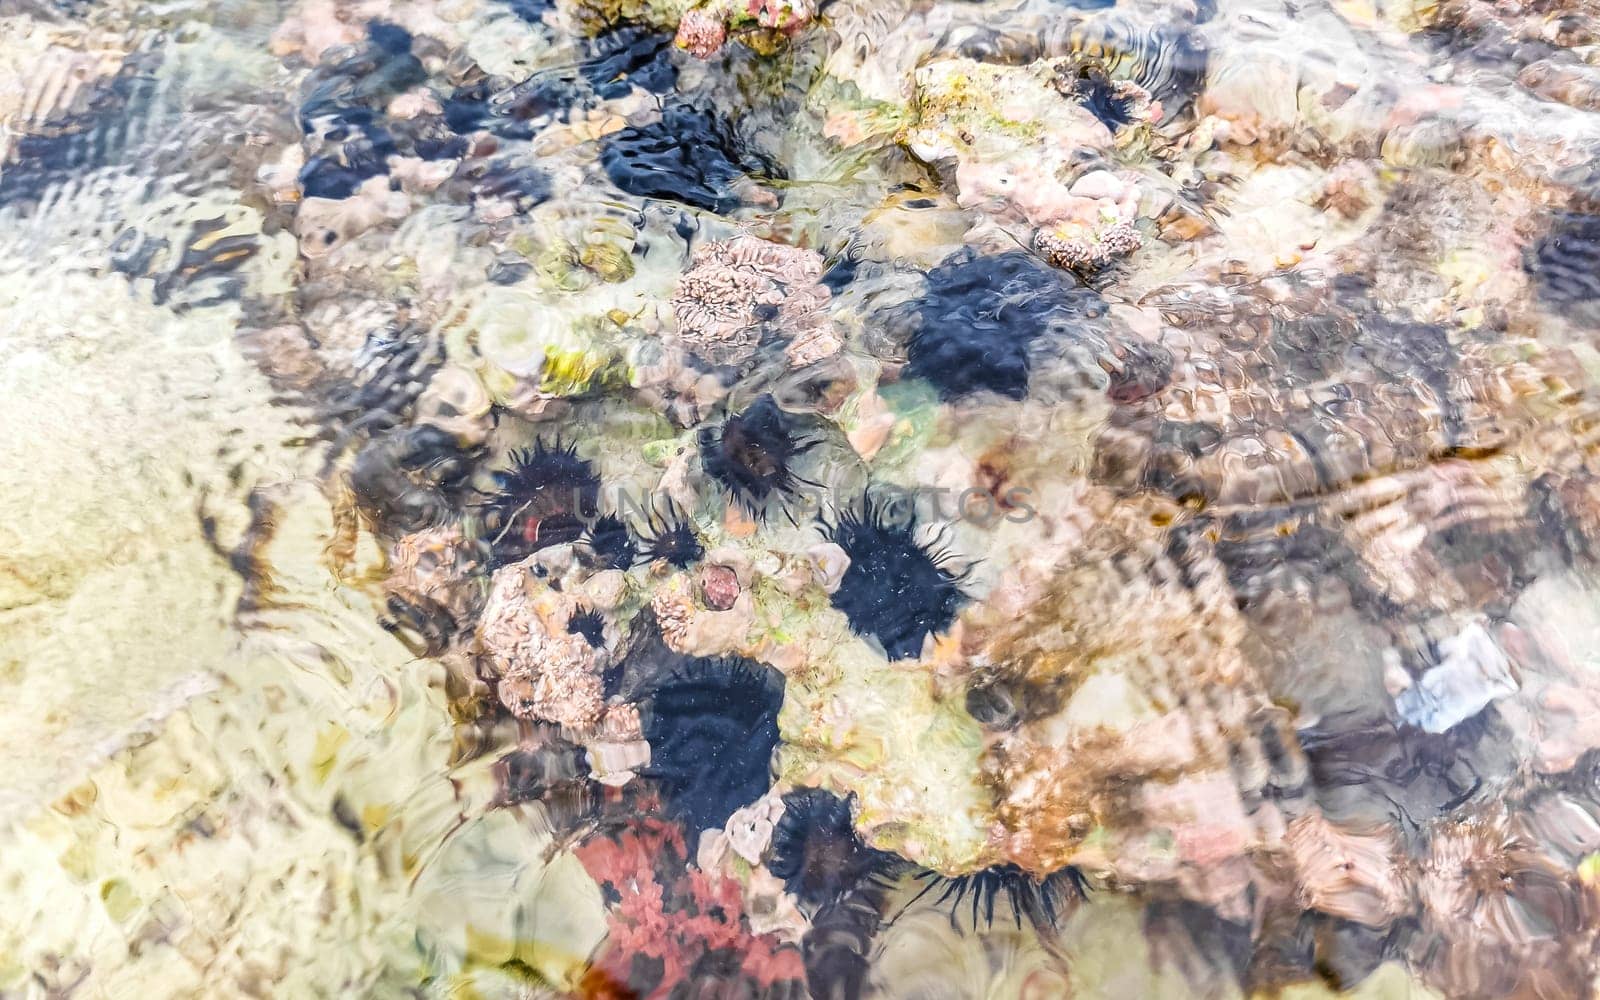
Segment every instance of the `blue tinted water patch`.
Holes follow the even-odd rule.
[[[487,78],[457,88],[442,103],[445,121],[450,130],[463,134],[484,130],[501,138],[523,140],[532,138],[542,124],[557,120],[567,120],[574,109],[587,106],[593,102],[585,101],[586,91],[574,69],[566,68],[539,72],[515,86]]]
[[[1541,300],[1556,306],[1586,305],[1600,302],[1600,216],[1582,213],[1562,213],[1555,217],[1548,232],[1533,244],[1524,257],[1523,268],[1530,275]]]
[[[581,73],[601,97],[609,99],[626,96],[634,86],[659,94],[668,92],[676,84],[678,73],[673,54],[676,50],[672,34],[651,31],[639,26],[623,26],[602,33],[587,43],[591,54],[580,66]]]
[[[315,71],[310,91],[298,114],[303,134],[322,140],[318,152],[308,158],[297,179],[304,197],[339,199],[350,197],[366,179],[387,173],[389,156],[416,151],[409,140],[414,135],[422,137],[424,147],[435,154],[442,151],[436,122],[431,133],[428,120],[410,123],[404,148],[390,128],[384,109],[391,98],[426,81],[426,70],[411,50],[413,37],[401,27],[375,20],[368,25],[366,43],[359,52]]]
[[[833,263],[822,276],[821,283],[836,295],[851,283],[855,278],[861,263],[859,258],[847,255]]]
[[[400,28],[380,22],[372,22],[368,28],[368,43],[359,52],[331,65],[322,67],[314,74],[311,90],[301,106],[300,119],[302,131],[311,135],[324,120],[332,119],[333,128],[340,124],[360,128],[370,124],[391,98],[426,82],[427,74],[421,62],[410,50],[411,36]]]
[[[517,212],[524,213],[549,199],[552,192],[548,175],[535,167],[496,163],[491,165],[473,185],[473,199],[503,199],[511,202]]]

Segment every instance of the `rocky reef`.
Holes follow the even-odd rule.
[[[1600,857],[1600,453],[1596,452],[1600,241],[1600,22],[1583,3],[987,0],[294,2],[284,5],[35,4],[0,16],[0,297],[10,308],[0,408],[10,419],[0,569],[19,784],[0,799],[0,870],[35,927],[0,934],[0,997],[137,987],[143,996],[254,995],[269,981],[302,995],[684,997],[1400,995],[1585,998],[1596,980]],[[45,916],[53,899],[92,933],[80,942]]]

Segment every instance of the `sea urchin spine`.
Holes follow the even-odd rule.
[[[1036,876],[1009,862],[963,876],[948,878],[930,872],[917,876],[928,883],[917,899],[938,887],[944,886],[935,903],[950,902],[954,912],[965,902],[970,902],[970,918],[976,928],[981,914],[984,927],[992,925],[997,901],[1003,897],[1010,905],[1016,925],[1019,929],[1025,916],[1040,933],[1052,933],[1060,917],[1069,905],[1086,898],[1088,890],[1087,881],[1077,869],[1068,867],[1042,877]]]
[[[662,560],[679,569],[686,569],[704,556],[704,548],[689,519],[675,510],[670,510],[664,515],[652,512],[648,526],[648,533],[641,538],[640,553],[647,561]]]

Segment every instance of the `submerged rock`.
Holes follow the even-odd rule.
[[[573,620],[583,613],[573,599],[540,583],[528,563],[516,563],[497,570],[477,631],[478,642],[489,658],[497,679],[498,696],[504,705],[519,718],[540,719],[575,728],[594,726],[606,712],[601,675],[606,661],[605,647],[594,644],[581,628],[571,628]]]

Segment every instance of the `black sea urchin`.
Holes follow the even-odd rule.
[[[921,654],[926,635],[944,632],[968,597],[962,586],[967,571],[955,572],[950,568],[948,554],[936,545],[918,543],[916,513],[907,506],[905,517],[868,495],[863,498],[858,511],[841,511],[835,524],[822,523],[822,533],[849,555],[850,563],[832,597],[833,606],[845,614],[854,632],[877,639],[891,660],[913,658]]]
[[[1047,336],[1070,336],[1100,304],[1096,293],[1076,286],[1060,271],[1046,266],[1027,253],[1016,251],[983,256],[963,249],[927,273],[924,295],[907,310],[910,329],[906,344],[908,363],[905,375],[930,381],[945,401],[987,391],[1018,400],[1027,395],[1036,342]]]
[[[778,740],[777,714],[783,700],[784,680],[779,672],[751,660],[733,659],[696,659],[647,684],[640,704],[643,733],[651,748],[651,763],[639,773],[654,780],[662,791],[668,811],[685,822],[692,832],[721,827],[735,810],[759,798],[770,785],[770,758]]]
[[[1600,301],[1600,216],[1578,213],[1562,213],[1555,218],[1548,233],[1534,245],[1525,257],[1524,268],[1531,276],[1541,299],[1557,307],[1587,306],[1591,308]]]
[[[1019,928],[1025,915],[1034,927],[1046,932],[1053,929],[1066,906],[1087,896],[1088,883],[1076,868],[1067,867],[1039,879],[1013,863],[994,866],[965,876],[945,877],[929,871],[917,876],[928,883],[917,898],[943,886],[936,903],[950,902],[954,914],[966,902],[970,901],[970,918],[975,927],[981,915],[985,926],[992,925],[997,901],[1004,897],[1010,904],[1015,922]]]
[[[614,514],[609,514],[595,520],[588,528],[582,540],[599,565],[607,569],[628,569],[638,560],[639,552],[634,539],[623,520]]]
[[[763,518],[773,495],[783,499],[793,494],[801,481],[792,468],[795,460],[818,442],[797,437],[788,418],[770,395],[764,395],[740,414],[728,417],[720,427],[701,428],[697,439],[705,473],[730,494],[731,498],[753,516]]]
[[[664,560],[676,568],[685,569],[703,557],[704,549],[690,521],[674,509],[670,509],[665,515],[652,513],[648,525],[648,533],[641,538],[640,553],[647,561]]]
[[[600,160],[609,178],[620,190],[640,198],[676,201],[710,211],[728,213],[741,203],[732,186],[746,174],[772,178],[783,176],[776,166],[742,139],[730,121],[711,111],[685,106],[669,106],[655,123],[625,127],[602,138]]]
[[[1065,88],[1068,95],[1077,101],[1113,133],[1133,122],[1133,101],[1129,98],[1118,94],[1116,85],[1097,65],[1083,68],[1075,79]]]
[[[597,509],[601,482],[592,464],[578,456],[575,445],[549,444],[540,439],[530,448],[511,453],[512,467],[494,473],[495,489],[482,504],[497,563],[517,562],[538,549],[575,540],[584,532],[584,518]]]
[[[571,634],[582,636],[591,646],[598,649],[604,645],[604,616],[596,609],[583,609],[574,612],[568,620],[567,631]]]
[[[784,811],[773,831],[768,868],[802,904],[812,908],[832,903],[865,886],[883,886],[892,866],[893,856],[865,847],[855,835],[848,801],[817,788],[800,788],[783,795]]]

